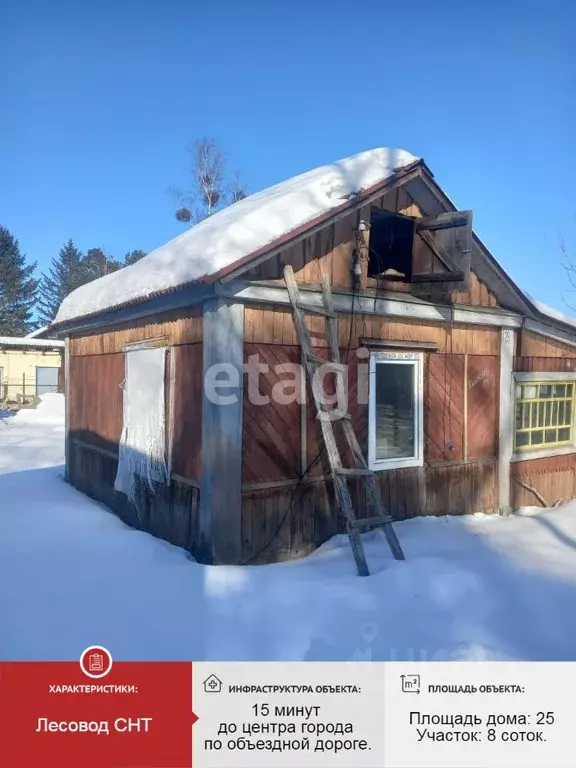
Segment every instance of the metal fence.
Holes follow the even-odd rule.
[[[60,380],[56,383],[43,383],[30,377],[22,376],[22,379],[4,379],[0,378],[0,404],[10,404],[21,405],[31,403],[37,401],[39,397],[47,393],[56,392],[63,392],[63,387]]]

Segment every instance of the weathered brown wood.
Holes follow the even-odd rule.
[[[174,410],[172,452],[172,466],[175,473],[187,478],[199,480],[201,476],[202,438],[203,349],[202,344],[181,345],[172,349],[175,382],[174,387]]]
[[[523,488],[533,494],[537,499],[543,507],[549,507],[550,505],[537,489],[522,480],[518,477],[514,475],[514,481]]]
[[[448,272],[439,272],[424,274],[414,274],[412,277],[412,283],[432,283],[445,284],[445,289],[448,290],[451,283],[461,283],[465,278],[465,274],[461,271],[455,270]]]
[[[427,461],[454,461],[463,458],[463,412],[464,408],[463,385],[463,376],[464,362],[463,355],[433,355],[428,358],[425,409],[425,444]]]
[[[299,340],[304,354],[304,358],[321,427],[323,443],[326,449],[334,487],[338,500],[338,505],[346,521],[347,530],[359,575],[366,576],[369,572],[361,540],[352,524],[355,519],[355,515],[350,492],[342,472],[342,462],[333,430],[333,422],[326,411],[327,407],[324,390],[318,375],[318,370],[309,360],[313,356],[311,339],[301,307],[299,292],[292,268],[288,265],[285,269],[285,281],[289,293]],[[351,425],[351,418],[347,411],[332,409],[330,416],[339,419],[349,446],[354,454],[359,468],[368,469]],[[337,338],[337,326],[331,314],[327,314],[328,333],[332,359],[340,360]],[[405,559],[395,533],[390,526],[390,517],[386,515],[386,521],[382,523],[393,554],[398,559]],[[330,284],[324,275],[322,279],[323,301],[326,310],[331,312],[333,307]],[[366,477],[367,486],[372,492],[372,501],[379,517],[384,518],[381,502],[374,488],[372,477]],[[336,370],[336,387],[339,405],[346,394],[341,372]]]
[[[117,444],[121,436],[123,407],[121,386],[125,375],[124,355],[119,353],[70,358],[69,425],[69,435],[93,444],[101,445],[110,443]]]
[[[424,229],[432,231],[456,227],[468,226],[470,211],[457,211],[444,213],[435,216],[427,217],[423,217],[417,220],[415,225],[417,231]]]
[[[385,340],[381,339],[367,338],[361,338],[360,343],[362,346],[383,348],[404,349],[413,349],[424,350],[434,352],[438,350],[438,343],[433,341],[429,342],[422,342],[402,341],[390,339]]]
[[[522,331],[520,342],[521,357],[526,358],[562,358],[567,361],[565,364],[567,368],[543,368],[540,370],[567,370],[576,369],[576,348],[552,339],[527,331]],[[538,362],[538,364],[547,364]]]
[[[442,263],[449,272],[455,273],[459,271],[458,266],[449,253],[445,250],[441,244],[436,241],[427,229],[422,229],[418,231],[418,235],[432,252]],[[413,274],[413,281],[416,276]]]
[[[466,398],[467,442],[468,458],[481,458],[496,457],[498,450],[498,410],[499,388],[499,358],[494,356],[469,355],[467,359],[467,372],[465,386]]]
[[[108,449],[73,439],[70,443],[70,482],[78,489],[109,507],[127,524],[138,529],[147,531],[173,544],[184,548],[195,554],[197,543],[197,523],[199,491],[195,487],[181,483],[174,475],[170,485],[159,485],[151,495],[143,484],[138,487],[137,507],[130,503],[124,495],[114,491],[114,482],[117,466],[117,457],[112,448]]]
[[[124,346],[131,343],[160,338],[165,339],[168,344],[196,343],[202,340],[203,328],[202,312],[201,308],[195,308],[187,311],[184,315],[172,313],[166,315],[153,322],[149,319],[138,321],[132,324],[125,323],[115,328],[96,331],[83,335],[73,335],[70,340],[70,355],[73,357],[91,355],[109,354],[121,352]]]

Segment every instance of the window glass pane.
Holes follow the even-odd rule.
[[[537,394],[537,387],[534,385],[528,385],[523,388],[524,390],[524,398],[527,399],[531,399],[536,398]]]
[[[522,403],[517,403],[516,406],[516,429],[521,429],[523,425],[523,407]]]
[[[549,425],[550,412],[549,403],[539,403],[538,410],[538,420],[536,425],[539,426]]]
[[[527,432],[519,432],[516,436],[516,443],[518,447],[522,447],[528,445],[529,443],[529,433]]]
[[[549,429],[545,430],[545,442],[548,443],[553,443],[557,442],[557,430],[555,429]]]
[[[572,397],[573,389],[573,383],[572,385],[571,383],[566,385],[566,396],[570,398]]]
[[[565,402],[561,400],[558,404],[558,424],[564,424],[565,422]]]
[[[539,390],[539,397],[542,398],[550,398],[552,394],[552,386],[547,384],[545,385],[540,385]]]
[[[558,397],[565,397],[566,391],[566,385],[564,384],[557,384],[553,386],[553,397],[557,398]]]
[[[543,430],[534,430],[529,434],[531,434],[530,445],[541,445],[543,442]]]
[[[412,365],[390,363],[376,364],[376,420],[375,431],[376,437],[375,454],[376,460],[411,457],[416,454],[415,445],[414,417],[415,413],[414,390],[416,367]]]
[[[558,430],[558,441],[569,441],[570,439],[570,428],[563,428]]]

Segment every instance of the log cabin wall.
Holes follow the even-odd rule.
[[[458,514],[497,510],[498,403],[500,329],[481,326],[397,320],[386,317],[340,315],[338,325],[341,358],[349,364],[349,407],[356,433],[366,451],[368,420],[367,405],[358,402],[358,350],[361,338],[436,343],[438,352],[425,353],[425,466],[376,472],[376,478],[383,500],[397,520],[424,514]],[[270,397],[275,387],[280,392],[294,392],[293,377],[277,365],[299,362],[300,356],[291,311],[283,306],[253,306],[245,308],[245,361],[255,357],[270,370],[260,376],[259,394],[270,396],[269,403],[259,405],[251,402],[247,385],[244,390],[242,535],[245,562],[269,562],[307,554],[344,528],[337,516],[330,482],[325,482],[329,469],[320,454],[316,433],[316,415],[309,391],[305,408],[296,403],[283,405]],[[307,316],[317,356],[328,356],[323,317]],[[350,484],[361,517],[369,514],[361,483]],[[308,471],[303,482],[298,480],[306,467]]]
[[[513,461],[511,465],[511,492],[514,509],[523,506],[539,506],[540,502],[531,491],[519,484],[519,481],[534,488],[550,505],[560,499],[566,500],[576,497],[576,452],[568,454],[536,459],[527,459],[520,461]],[[576,371],[576,347],[571,346],[528,331],[523,331],[519,334],[518,353],[514,361],[514,370],[520,372],[568,372],[572,373]]]
[[[70,347],[68,399],[69,429],[68,453],[70,481],[75,487],[107,505],[126,523],[194,552],[197,538],[197,516],[201,462],[202,387],[202,309],[179,315],[170,314],[151,322],[143,321],[70,337]],[[122,384],[125,374],[124,345],[151,339],[165,339],[174,358],[174,414],[167,413],[167,421],[173,425],[172,462],[172,482],[170,486],[158,486],[154,495],[140,487],[136,506],[129,503],[125,496],[114,491],[119,443],[122,429],[123,413]]]

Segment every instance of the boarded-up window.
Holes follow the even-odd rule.
[[[151,489],[154,482],[169,483],[169,470],[167,465],[166,446],[165,395],[166,347],[132,349],[126,353],[126,377],[124,383],[123,414],[123,425],[115,489],[126,494],[131,501],[135,499],[138,478],[143,479]]]

